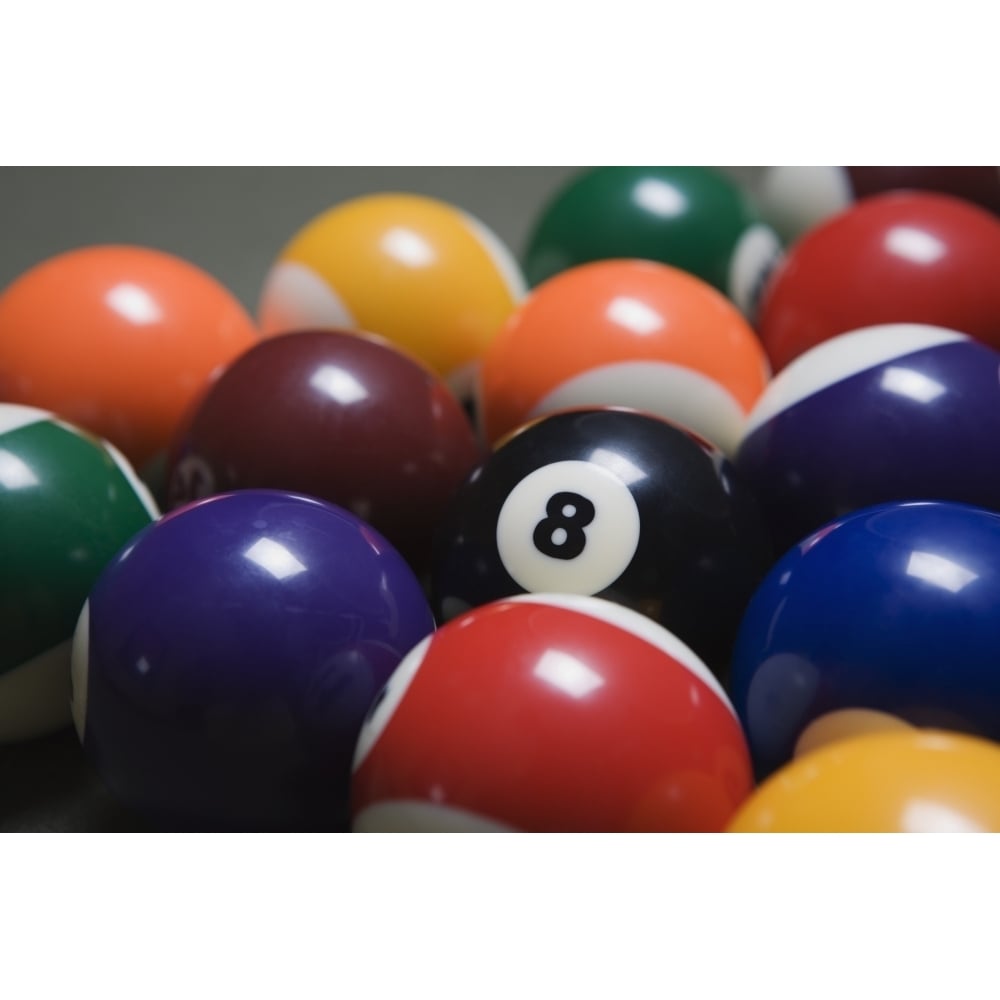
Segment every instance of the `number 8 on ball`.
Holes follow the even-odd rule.
[[[512,489],[500,510],[496,531],[496,546],[504,568],[516,584],[527,592],[551,591],[593,595],[614,584],[635,556],[640,536],[640,510],[626,483],[607,467],[594,462],[568,460],[545,465],[527,475]]]

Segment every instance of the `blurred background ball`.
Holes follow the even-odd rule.
[[[935,192],[960,197],[1000,215],[1000,168],[993,166],[772,166],[764,169],[758,180],[758,202],[762,216],[787,240],[794,241],[810,229],[861,199],[895,190],[911,189]]]
[[[796,742],[792,757],[797,758],[841,740],[874,733],[901,730],[913,730],[913,726],[897,716],[871,709],[847,708],[837,710],[820,716],[806,726]]]
[[[776,234],[761,220],[753,204],[733,180],[712,168],[697,166],[603,166],[579,173],[561,188],[544,207],[532,231],[524,257],[526,278],[534,286],[561,272],[584,263],[613,258],[645,259],[671,265],[702,279],[727,296],[747,315],[752,315],[759,292],[782,250]]]

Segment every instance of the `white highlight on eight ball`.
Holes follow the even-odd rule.
[[[498,516],[496,533],[497,547],[504,568],[518,585],[529,592],[550,591],[589,595],[600,593],[616,581],[631,563],[639,544],[640,518],[637,502],[625,483],[609,469],[593,462],[572,460],[553,463],[535,470],[518,483],[505,500]]]

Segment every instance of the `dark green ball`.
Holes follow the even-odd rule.
[[[708,167],[610,167],[593,168],[572,179],[545,207],[531,235],[524,258],[525,275],[532,286],[577,265],[610,258],[641,258],[668,264],[695,275],[727,295],[748,315],[752,314],[760,290],[781,252],[780,242],[772,230],[763,223],[749,197],[725,175]]]
[[[0,404],[0,744],[41,736],[70,723],[70,647],[78,616],[98,575],[131,537],[157,517],[156,505],[124,457],[111,446],[41,410],[13,404]]]

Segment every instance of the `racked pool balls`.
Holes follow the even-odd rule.
[[[811,230],[792,247],[767,284],[761,300],[757,329],[776,373],[807,350],[839,334],[869,326],[893,323],[915,323],[939,326],[959,331],[1000,348],[1000,217],[966,201],[943,195],[920,192],[896,192],[867,198]]]
[[[449,619],[469,609],[512,594],[544,591],[596,595],[640,611],[679,635],[718,674],[725,676],[732,642],[745,605],[770,565],[770,547],[754,502],[720,451],[683,428],[656,417],[628,410],[607,408],[563,412],[543,418],[510,437],[464,484],[439,530],[432,576],[433,607],[440,621]]]
[[[1000,833],[1000,746],[990,741],[952,733],[932,731],[893,731],[866,735],[836,742],[788,765],[765,782],[744,802],[726,830],[733,833],[787,832],[852,833]]]
[[[173,448],[168,473],[168,505],[173,507],[213,493],[249,488],[276,488],[309,494],[343,506],[382,532],[420,574],[426,571],[433,529],[456,491],[481,458],[481,449],[462,407],[441,379],[425,366],[381,339],[334,331],[310,331],[264,340],[234,362],[212,385],[185,423]]]
[[[1000,215],[1000,169],[996,166],[775,166],[766,169],[761,177],[759,203],[763,217],[787,239],[796,239],[813,227],[860,199],[894,190],[911,189],[936,192],[962,198]]]
[[[492,443],[530,419],[572,406],[613,405],[634,407],[683,423],[727,452],[736,447],[746,416],[768,381],[770,369],[759,339],[735,307],[707,283],[674,267],[642,260],[615,260],[584,264],[555,276],[539,286],[515,312],[484,354],[479,386],[479,411],[486,439]]]
[[[451,622],[411,651],[385,687],[361,731],[355,754],[352,794],[354,831],[511,830],[535,832],[720,831],[753,787],[745,738],[728,699],[711,672],[683,642],[641,615],[599,599],[566,595],[533,595],[494,603]]]
[[[70,724],[70,645],[77,618],[95,579],[128,540],[159,515],[154,502],[125,459],[115,448],[36,408],[0,403],[0,744],[41,736]]]
[[[100,576],[80,617],[73,648],[73,716],[80,739],[104,782],[120,801],[162,828],[212,830],[339,829],[346,825],[349,775],[354,744],[370,704],[405,654],[433,630],[433,620],[419,584],[400,556],[378,533],[346,511],[315,499],[277,491],[246,490],[203,500],[168,515],[135,538]]]
[[[774,378],[750,415],[734,464],[757,497],[778,551],[782,551],[832,519],[864,506],[891,500],[932,499],[960,501],[1000,510],[1000,464],[989,460],[1000,437],[1000,352],[954,331],[914,324],[890,324],[840,335],[807,352]]]
[[[646,259],[668,264],[697,276],[728,296],[746,314],[751,315],[764,280],[780,254],[780,242],[736,184],[712,168],[697,166],[602,166],[577,175],[557,193],[543,211],[532,232],[525,256],[525,274],[532,286],[572,267],[597,260],[616,258]]]
[[[267,276],[259,307],[260,324],[267,335],[293,330],[326,327],[366,331],[380,335],[412,353],[441,375],[463,399],[469,395],[472,373],[482,353],[526,291],[517,263],[495,234],[473,216],[445,202],[411,194],[378,193],[346,201],[317,216],[292,238]]]
[[[909,502],[880,505],[847,515],[804,540],[776,563],[749,603],[734,647],[731,690],[759,772],[766,775],[789,760],[805,727],[823,715],[842,709],[872,708],[916,725],[958,730],[996,740],[1000,734],[1000,514],[960,503]]]
[[[75,249],[42,262],[16,279],[0,296],[0,400],[45,408],[115,444],[140,472],[166,448],[184,411],[214,373],[258,340],[250,317],[231,293],[203,270],[173,255],[142,247],[109,245]]]

